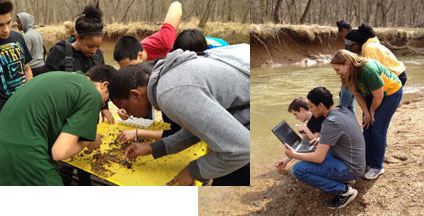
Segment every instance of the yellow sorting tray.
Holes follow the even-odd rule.
[[[144,156],[140,156],[132,163],[130,168],[126,165],[120,165],[118,162],[124,160],[123,147],[118,154],[114,154],[115,161],[102,158],[96,159],[98,155],[109,153],[115,151],[124,144],[117,144],[116,139],[118,133],[123,130],[135,129],[134,127],[121,125],[117,123],[111,125],[103,122],[97,125],[97,133],[104,135],[100,149],[90,153],[85,150],[70,159],[62,161],[118,185],[133,186],[162,186],[171,180],[186,166],[192,161],[206,154],[208,150],[206,143],[200,142],[176,154],[164,156],[158,159],[154,159],[152,155]],[[169,129],[169,124],[161,122],[155,122],[148,130],[158,130]],[[93,169],[91,164],[96,165],[100,160],[100,168]],[[196,185],[201,186],[200,182],[196,181]]]

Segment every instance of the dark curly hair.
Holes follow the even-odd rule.
[[[347,31],[351,31],[352,29],[351,25],[348,23],[342,20],[343,21],[340,21],[336,22],[337,28],[338,26],[338,31],[341,32],[343,28],[349,30]]]
[[[328,109],[334,104],[331,92],[324,87],[316,87],[309,92],[307,96],[308,100],[310,100],[313,104],[317,106],[321,103]]]
[[[103,25],[102,21],[102,17],[103,13],[102,12],[98,6],[88,5],[86,5],[82,13],[76,21],[75,26],[77,33],[80,37],[83,37],[87,35],[102,35]]]
[[[117,71],[112,82],[109,84],[110,88],[110,99],[125,99],[129,98],[130,90],[141,86],[142,87],[147,86],[152,70],[154,66],[157,61],[153,61],[142,62],[134,66],[128,66],[121,69]]]
[[[371,38],[375,37],[375,33],[372,27],[366,24],[361,24],[358,28],[357,30],[353,30],[349,32],[346,36],[346,39],[359,43],[361,46],[370,38]]]

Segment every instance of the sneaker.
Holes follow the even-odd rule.
[[[340,194],[336,195],[330,202],[327,202],[327,207],[329,207],[331,209],[337,209],[345,207],[347,205],[357,197],[358,191],[350,186],[347,186],[348,188],[347,192]]]
[[[365,173],[364,178],[370,180],[375,179],[380,175],[384,173],[384,168],[381,169],[371,168]]]

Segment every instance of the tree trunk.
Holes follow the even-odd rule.
[[[301,18],[299,22],[300,24],[304,24],[306,20],[308,12],[309,11],[312,0],[308,0],[307,6],[306,7]]]
[[[381,15],[382,23],[382,27],[386,27],[387,25],[387,16],[385,7],[385,3],[384,0],[379,0],[380,2]]]
[[[190,16],[191,18],[194,13],[199,7],[203,1],[204,0],[198,0],[196,4],[192,9],[185,17],[185,19],[189,18]]]
[[[154,16],[154,5],[155,1],[153,0],[151,0],[150,4],[151,8],[150,10],[149,21],[152,22],[153,22]]]
[[[371,15],[373,7],[373,0],[367,0],[367,10],[366,8],[367,13],[366,11],[365,23],[370,24],[371,20],[370,17],[371,19]]]
[[[251,4],[248,4],[248,6],[244,14],[242,21],[243,24],[248,23],[250,20],[251,22],[251,16],[248,15],[251,14]]]
[[[293,5],[295,1],[296,0],[292,0],[290,4],[288,5],[286,11],[285,9],[284,15],[281,21],[281,23],[285,23],[285,21],[287,17],[290,13],[291,12],[291,8]]]
[[[127,8],[124,15],[121,19],[120,22],[124,22],[124,21],[126,18],[129,10],[132,6],[134,4],[135,0],[132,0],[132,1]]]
[[[278,0],[274,10],[274,23],[280,23],[279,14],[280,9],[282,1],[283,0]]]
[[[215,7],[216,0],[209,0],[207,7],[198,25],[198,27],[203,28],[205,27],[210,15],[211,11],[213,11],[214,5]]]
[[[379,14],[381,6],[381,2],[382,1],[378,0],[376,2],[375,14],[374,19],[374,27],[379,27]]]
[[[260,0],[260,16],[262,25],[264,22],[265,24],[266,10],[266,2],[264,0]]]

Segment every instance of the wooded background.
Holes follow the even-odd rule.
[[[356,28],[360,23],[367,23],[375,27],[424,27],[424,0],[251,0],[251,23],[273,23],[296,24],[314,24],[335,26],[337,21],[344,20],[352,24],[352,28]]]
[[[35,24],[39,25],[60,24],[67,20],[71,20],[76,16],[81,13],[85,5],[91,3],[96,4],[98,1],[100,7],[103,12],[103,22],[106,24],[112,23],[145,22],[162,22],[170,5],[174,0],[10,0],[14,5],[13,17],[20,12],[26,12],[32,14],[35,19]],[[224,22],[235,22],[248,23],[250,20],[250,7],[249,0],[180,0],[183,6],[183,20],[188,21],[193,18],[205,22],[209,21]]]

